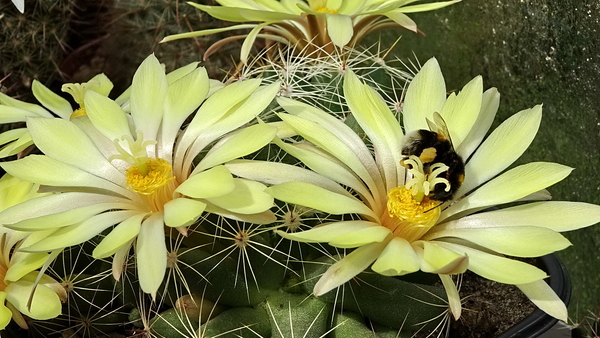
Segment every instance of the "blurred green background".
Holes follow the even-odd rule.
[[[554,200],[567,200],[600,204],[600,2],[596,0],[467,0],[447,8],[432,12],[410,14],[426,36],[414,34],[405,30],[386,31],[379,35],[389,45],[401,35],[400,43],[394,49],[395,55],[404,60],[417,58],[422,64],[432,56],[436,57],[446,78],[448,90],[458,90],[472,78],[482,74],[485,88],[496,87],[501,94],[501,102],[495,125],[518,111],[543,103],[543,117],[541,127],[532,145],[516,164],[538,161],[556,162],[575,168],[567,179],[549,188]],[[600,310],[600,225],[565,234],[574,245],[558,254],[567,266],[573,282],[573,293],[569,311],[571,320],[577,324],[590,310],[597,316]]]

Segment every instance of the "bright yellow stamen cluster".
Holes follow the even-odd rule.
[[[156,159],[148,159],[143,167],[132,166],[126,170],[127,173],[126,178],[128,185],[132,190],[144,195],[149,195],[154,193],[158,189],[162,187],[175,178],[172,174],[172,169],[169,163],[162,159],[158,158]]]
[[[311,9],[317,12],[324,13],[335,14],[339,11],[336,9],[329,9],[327,6],[327,0],[309,0],[309,4]]]
[[[395,236],[401,237],[410,242],[417,240],[423,236],[438,220],[440,213],[440,208],[437,208],[439,202],[425,198],[419,202],[415,200],[412,191],[402,187],[397,187],[392,189],[388,193],[387,212],[382,217],[382,223],[392,231]]]

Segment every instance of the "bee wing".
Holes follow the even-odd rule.
[[[451,138],[450,133],[448,129],[445,121],[441,115],[437,112],[434,112],[433,117],[433,121],[426,119],[426,121],[431,131],[435,132],[442,135],[443,137],[449,141],[451,145],[453,144]]]

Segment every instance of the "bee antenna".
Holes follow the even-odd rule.
[[[443,203],[444,202],[440,202],[440,203],[429,209],[423,212],[426,213],[442,205]]]

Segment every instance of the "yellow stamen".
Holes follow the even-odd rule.
[[[417,240],[423,236],[437,221],[441,211],[437,206],[439,202],[430,200],[426,197],[419,201],[414,198],[412,191],[404,187],[397,187],[392,189],[388,193],[387,211],[382,216],[382,224],[390,229],[395,236],[403,238],[410,242]]]
[[[143,195],[149,195],[154,193],[158,189],[165,185],[175,178],[172,174],[172,169],[168,162],[162,159],[158,158],[156,159],[148,159],[141,168],[137,166],[133,166],[127,169],[126,179],[129,187],[133,190]]]

